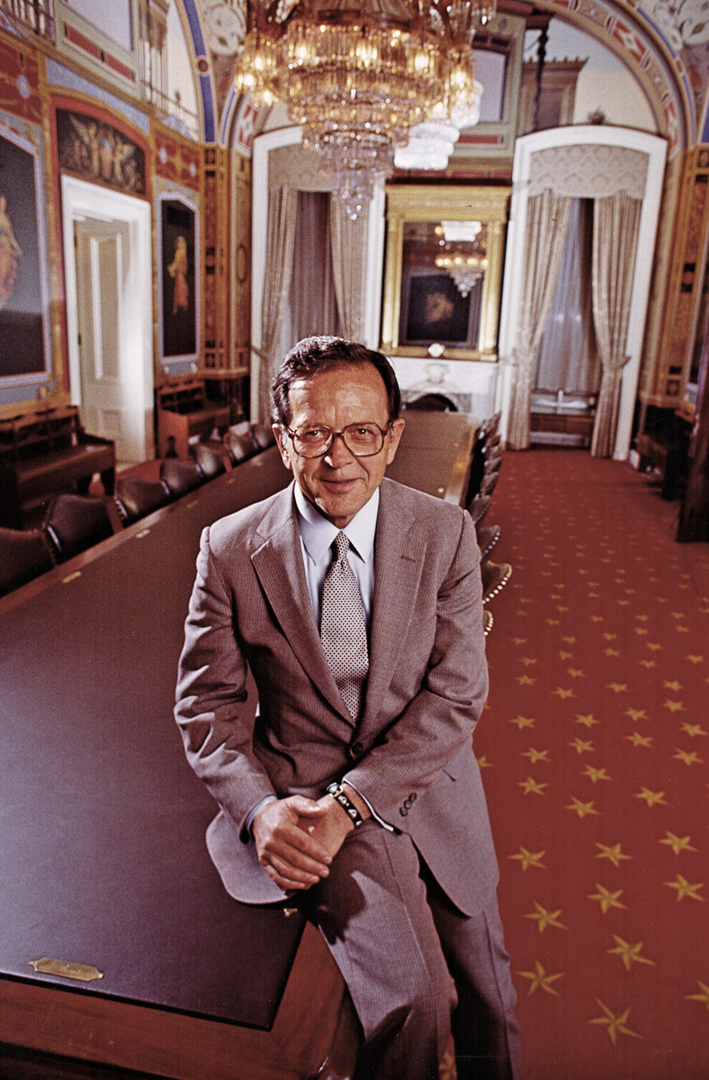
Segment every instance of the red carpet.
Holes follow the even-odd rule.
[[[490,605],[496,623],[487,641],[491,678],[490,698],[476,734],[475,750],[481,761],[501,870],[500,903],[519,998],[526,1080],[707,1080],[709,1069],[709,544],[679,545],[672,538],[677,504],[662,503],[656,489],[624,463],[592,459],[586,451],[536,449],[519,453],[507,452],[486,524],[500,523],[503,535],[491,556],[515,567],[510,582]]]

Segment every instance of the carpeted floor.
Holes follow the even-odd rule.
[[[487,641],[491,678],[489,701],[476,732],[475,751],[482,765],[501,871],[500,902],[519,1000],[526,1080],[707,1080],[709,1069],[709,544],[679,545],[673,539],[677,504],[661,502],[658,490],[624,463],[592,459],[586,450],[540,449],[506,454],[487,523],[500,523],[503,534],[491,557],[515,567],[510,582],[490,605],[496,623]]]

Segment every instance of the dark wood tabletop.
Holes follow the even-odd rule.
[[[205,524],[281,489],[291,478],[274,446],[0,601],[0,730],[3,736],[2,772],[3,842],[0,846],[0,908],[4,916],[0,942],[0,1041],[57,1050],[57,1044],[25,1030],[50,997],[36,998],[37,987],[51,993],[52,1011],[70,1001],[89,1017],[82,1030],[90,1041],[107,1023],[101,1002],[153,1014],[164,1018],[167,1013],[270,1031],[307,924],[291,904],[269,909],[240,905],[226,894],[206,850],[204,832],[215,811],[211,797],[187,765],[172,713],[175,678],[200,533]],[[451,479],[472,440],[470,423],[442,423],[436,414],[409,414],[397,478],[420,486],[424,475],[442,497],[450,497]],[[44,957],[96,968],[102,977],[88,983],[31,967]],[[76,1045],[77,1055],[160,1072],[150,1056],[112,1055],[106,1047]],[[159,1074],[202,1080],[187,1064],[181,1074],[170,1055],[169,1070]],[[324,947],[319,962],[335,987],[339,978]],[[330,1006],[334,1025],[340,1000],[331,991]],[[212,1080],[222,1075],[215,1063]]]

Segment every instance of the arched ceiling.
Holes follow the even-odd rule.
[[[642,0],[636,4],[615,0],[538,0],[534,5],[520,0],[499,0],[499,10],[520,15],[547,12],[599,40],[614,52],[642,87],[657,121],[658,133],[667,138],[670,155],[709,139],[706,111],[707,87],[709,83],[709,14],[705,15],[706,0]],[[246,27],[245,0],[181,0],[192,37],[199,77],[205,141],[235,145],[248,152],[252,137],[263,120],[248,99],[236,97],[232,85],[235,58]]]

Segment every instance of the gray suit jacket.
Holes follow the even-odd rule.
[[[208,830],[208,848],[230,894],[243,902],[265,903],[285,898],[258,862],[244,823],[250,811],[264,796],[300,794],[319,799],[330,781],[346,778],[365,796],[380,818],[409,835],[441,886],[463,912],[470,915],[489,903],[497,883],[497,870],[480,773],[472,751],[472,732],[487,695],[478,551],[471,517],[462,509],[385,479],[381,486],[375,546],[375,589],[370,634],[370,663],[364,715],[356,726],[350,717],[325,658],[308,595],[292,488],[216,522],[203,532],[178,679],[176,714],[190,763],[209,788],[221,809]],[[247,664],[257,685],[258,711],[246,700]]]

